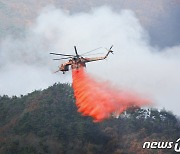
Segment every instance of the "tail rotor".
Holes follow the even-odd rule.
[[[106,47],[106,49],[108,52],[113,54],[113,52],[115,51],[111,50],[113,46],[113,44],[108,50]]]

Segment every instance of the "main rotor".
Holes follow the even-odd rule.
[[[49,54],[60,56],[62,56],[62,58],[56,58],[52,60],[59,60],[70,59],[74,59],[72,58],[77,59],[78,59],[83,56],[91,56],[86,54],[89,54],[94,51],[99,49],[103,47],[101,47],[97,48],[84,53],[80,55],[78,53],[76,46],[74,46],[75,54],[76,55],[68,54],[56,53],[52,52]],[[113,45],[108,49],[106,50],[113,52],[111,49],[112,49]],[[103,54],[101,53],[95,53],[98,54]]]
[[[61,60],[65,59],[78,58],[81,56],[78,54],[76,46],[74,46],[75,54],[75,55],[68,54],[56,53],[51,52],[50,54],[54,55],[63,56],[63,58],[52,59],[55,60]]]

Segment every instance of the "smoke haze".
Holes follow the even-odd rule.
[[[179,114],[178,110],[180,99],[179,95],[180,87],[180,74],[179,70],[180,64],[180,46],[169,47],[162,50],[151,46],[149,42],[150,38],[148,33],[141,25],[139,21],[133,12],[129,10],[123,10],[119,13],[113,12],[110,8],[106,6],[94,9],[88,13],[82,13],[70,14],[54,7],[50,6],[45,8],[34,22],[33,26],[28,29],[24,38],[18,39],[13,38],[10,36],[5,38],[0,45],[0,94],[16,95],[25,94],[36,89],[42,89],[51,85],[55,82],[71,82],[71,74],[62,75],[61,73],[53,74],[52,73],[61,62],[52,61],[53,56],[49,55],[49,52],[58,52],[72,54],[74,53],[73,46],[76,45],[79,53],[87,52],[87,51],[100,46],[109,48],[113,44],[114,55],[110,55],[107,60],[87,64],[87,71],[98,77],[111,82],[121,88],[130,89],[152,98],[158,107],[164,107],[168,110],[172,110],[177,114]],[[104,48],[95,52],[107,52]]]

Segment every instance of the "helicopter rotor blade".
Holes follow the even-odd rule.
[[[56,53],[49,53],[53,55],[54,55],[67,56],[75,56],[73,55],[66,54]]]
[[[67,58],[62,58],[52,59],[54,60],[58,60],[69,59],[73,57],[65,57]]]
[[[82,54],[81,55],[81,56],[92,52],[101,48],[103,47],[100,47],[89,51]]]
[[[78,56],[77,49],[75,45],[74,47],[76,55],[77,56]]]
[[[110,51],[112,49],[113,45],[110,47]]]
[[[113,46],[113,44],[109,49],[105,48],[107,51],[111,51],[111,50]]]
[[[103,53],[95,53],[93,54],[87,54],[84,56],[90,56],[94,55],[105,54]]]

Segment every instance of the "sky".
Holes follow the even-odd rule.
[[[55,7],[56,6],[46,6],[40,13],[31,26],[26,31],[25,38],[15,38],[10,35],[5,38],[0,43],[0,94],[15,95],[27,94],[35,90],[38,90],[46,88],[57,82],[72,82],[70,71],[64,75],[61,73],[53,73],[63,61],[53,61],[52,59],[57,57],[48,54],[51,52],[55,52],[60,53],[73,54],[74,52],[73,46],[76,45],[79,53],[80,54],[99,47],[103,47],[95,52],[96,53],[103,53],[100,55],[105,55],[107,51],[105,48],[108,48],[113,45],[114,54],[109,56],[106,60],[87,64],[87,72],[93,75],[95,78],[109,82],[120,89],[127,89],[138,93],[149,98],[154,102],[153,107],[164,108],[179,115],[178,108],[180,108],[180,99],[179,95],[180,87],[180,74],[179,70],[180,64],[180,45],[168,47],[162,49],[157,47],[151,46],[149,32],[141,25],[139,20],[134,12],[130,10],[123,10],[119,12],[114,12],[110,7],[104,6],[95,8],[85,14],[83,12],[71,14]]]

